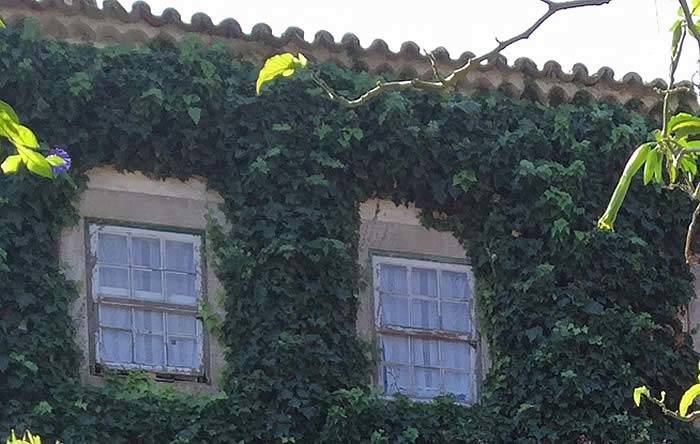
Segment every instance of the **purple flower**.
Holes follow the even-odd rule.
[[[66,173],[70,169],[72,162],[70,156],[66,150],[66,146],[60,145],[49,150],[48,155],[54,155],[59,157],[64,160],[65,164],[60,166],[52,166],[52,170],[55,175]]]

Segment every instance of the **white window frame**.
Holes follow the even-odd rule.
[[[436,260],[417,259],[378,253],[372,253],[372,260],[375,324],[378,334],[378,346],[382,348],[382,337],[389,336],[408,338],[409,353],[412,357],[413,339],[421,339],[463,343],[472,347],[469,374],[471,381],[471,391],[465,404],[472,404],[477,402],[481,355],[480,339],[476,319],[474,284],[474,277],[470,265]],[[428,329],[389,325],[382,325],[383,313],[380,291],[380,269],[382,264],[406,267],[408,271],[407,276],[407,285],[410,300],[422,300],[437,301],[439,322],[442,315],[442,307],[440,295],[440,271],[463,273],[467,273],[472,295],[470,303],[471,332],[456,332],[437,329]],[[412,268],[432,269],[437,271],[437,278],[438,298],[431,298],[412,295],[412,281],[410,272]],[[433,397],[421,397],[416,394],[415,373],[415,365],[411,357],[408,364],[385,361],[382,355],[377,372],[377,383],[380,388],[384,389],[383,369],[385,364],[396,364],[410,368],[411,390],[406,396],[417,401],[424,401],[433,399]],[[434,367],[439,369],[443,381],[445,372],[451,369],[441,365]],[[411,305],[409,302],[409,320],[412,315]],[[448,392],[441,392],[438,396],[450,394]]]
[[[199,304],[204,300],[203,282],[202,237],[200,235],[153,229],[135,228],[119,225],[96,223],[88,223],[89,246],[88,257],[88,266],[94,316],[90,326],[94,341],[94,349],[95,364],[117,370],[144,370],[164,374],[194,376],[205,376],[205,336],[203,326],[199,316]],[[133,269],[151,269],[147,267],[132,266],[130,259],[128,266],[129,294],[125,297],[112,296],[100,291],[98,267],[100,264],[97,257],[98,247],[98,237],[99,233],[127,236],[127,254],[131,257],[131,237],[159,239],[160,243],[161,267],[161,295],[165,294],[166,285],[165,281],[166,271],[165,243],[167,240],[193,244],[195,303],[191,305],[162,301],[139,299],[133,298]],[[163,325],[163,341],[164,365],[153,365],[137,363],[122,363],[105,361],[101,356],[102,330],[100,323],[100,306],[131,310],[131,330],[125,330],[132,334],[132,357],[135,352],[134,337],[138,330],[135,324],[134,311],[141,310],[161,313]],[[191,316],[195,318],[195,336],[173,334],[172,337],[181,337],[196,338],[197,344],[196,367],[180,367],[167,365],[168,340],[170,336],[167,331],[167,314]],[[121,329],[108,327],[115,330]]]

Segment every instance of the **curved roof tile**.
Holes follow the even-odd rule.
[[[275,52],[304,50],[312,59],[332,61],[342,66],[362,66],[375,73],[431,73],[429,61],[416,43],[410,41],[402,44],[398,52],[392,52],[385,41],[376,39],[366,49],[362,46],[358,37],[352,33],[345,34],[338,43],[328,31],[318,31],[311,42],[305,40],[303,30],[292,26],[278,37],[274,35],[269,25],[262,23],[254,26],[250,34],[245,34],[236,20],[229,18],[217,24],[205,13],[195,13],[187,24],[175,9],[168,8],[160,15],[153,14],[148,3],[141,1],[134,2],[129,12],[118,0],[105,0],[101,9],[94,0],[0,0],[0,11],[11,23],[27,16],[36,16],[47,34],[53,37],[73,41],[85,41],[101,44],[119,41],[135,42],[134,35],[140,35],[139,41],[158,36],[167,28],[167,34],[178,39],[191,32],[202,34],[204,40],[226,40],[234,50],[244,57],[259,61]],[[583,64],[575,64],[570,72],[565,72],[557,61],[548,61],[540,70],[535,62],[527,58],[517,58],[511,66],[504,56],[500,55],[494,59],[481,65],[471,73],[460,87],[464,92],[488,89],[507,90],[510,96],[531,98],[534,90],[537,100],[552,103],[575,99],[583,89],[585,97],[631,105],[643,112],[655,112],[663,98],[655,91],[667,84],[659,78],[645,84],[637,72],[628,73],[616,81],[614,70],[605,66],[592,75]],[[445,48],[439,47],[434,52],[439,68],[446,72],[475,56],[467,51],[454,60]],[[680,106],[696,110],[700,108],[693,92],[676,96]],[[683,86],[693,87],[689,82]]]

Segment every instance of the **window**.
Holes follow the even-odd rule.
[[[473,279],[470,268],[464,265],[390,257],[373,256],[375,279],[375,300],[382,358],[380,372],[381,382],[387,394],[401,393],[414,398],[428,399],[443,394],[453,394],[460,402],[473,403],[476,397],[476,362],[478,346],[474,318],[474,302]]]
[[[197,318],[198,303],[201,296],[201,284],[202,274],[200,256],[201,237],[195,235],[91,224],[89,228],[91,256],[91,286],[96,315],[94,320],[95,360],[97,364],[119,369],[142,369],[171,374],[203,375],[203,334],[201,322]]]

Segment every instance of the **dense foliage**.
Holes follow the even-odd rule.
[[[256,67],[233,60],[224,49],[200,49],[191,39],[177,49],[159,41],[140,49],[100,48],[37,40],[32,32],[3,32],[0,42],[0,90],[41,139],[70,146],[74,169],[51,182],[25,173],[0,178],[0,430],[25,429],[68,443],[229,443],[337,442],[415,443],[646,442],[696,442],[700,437],[691,426],[671,422],[652,409],[634,410],[630,394],[636,385],[666,387],[675,401],[693,378],[697,357],[677,315],[693,295],[691,277],[680,253],[689,211],[686,198],[635,183],[615,233],[598,232],[594,226],[626,157],[652,127],[634,111],[590,102],[551,107],[492,94],[475,98],[446,95],[386,95],[364,108],[346,111],[325,100],[303,73],[260,97],[255,96]],[[226,319],[221,329],[228,366],[224,393],[214,397],[192,397],[153,387],[138,375],[97,387],[81,386],[69,307],[78,291],[62,274],[58,261],[57,242],[61,229],[77,222],[75,200],[86,184],[85,171],[103,163],[160,177],[202,176],[223,196],[230,229],[213,229],[209,238],[217,257],[216,269],[225,289]],[[492,361],[479,406],[463,407],[444,398],[432,404],[386,400],[367,388],[374,345],[362,343],[355,334],[359,203],[373,196],[416,204],[425,210],[424,224],[453,232],[470,253],[477,281],[480,318]],[[343,88],[356,91],[372,83],[370,76],[327,66],[322,71]]]

